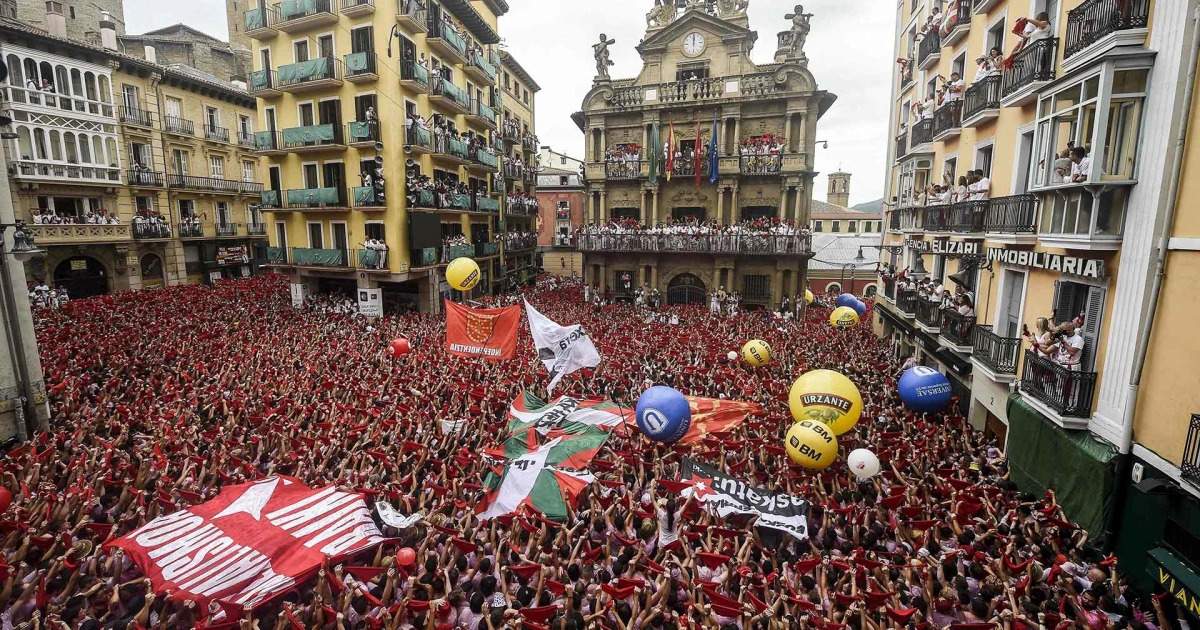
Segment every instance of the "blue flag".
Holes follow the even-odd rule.
[[[710,138],[708,156],[709,154],[709,181],[714,184],[718,182],[719,177],[718,135],[719,129],[716,111],[714,111],[714,115],[712,133]]]

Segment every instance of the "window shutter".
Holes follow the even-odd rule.
[[[1087,301],[1084,312],[1084,321],[1082,333],[1085,339],[1085,345],[1081,364],[1084,369],[1091,371],[1095,369],[1094,360],[1101,324],[1106,289],[1100,287],[1088,287]]]
[[[1069,313],[1071,300],[1071,292],[1064,285],[1066,281],[1059,280],[1055,282],[1055,286],[1053,304],[1052,308],[1053,318],[1056,323],[1061,323],[1075,316]]]

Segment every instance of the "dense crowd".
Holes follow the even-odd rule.
[[[545,281],[525,295],[556,322],[582,323],[604,357],[599,368],[568,375],[557,394],[610,397],[627,406],[651,383],[667,383],[687,394],[753,401],[764,409],[728,436],[712,436],[690,447],[655,447],[634,434],[615,433],[593,465],[598,477],[563,524],[524,516],[503,524],[474,516],[488,462],[479,452],[497,443],[511,402],[525,387],[540,395],[547,376],[523,328],[518,359],[493,363],[452,358],[443,351],[443,318],[423,313],[364,320],[341,300],[310,299],[308,309],[292,309],[285,279],[265,277],[207,287],[187,286],[74,301],[60,309],[35,312],[52,412],[52,431],[7,454],[3,485],[16,497],[4,520],[2,618],[4,628],[313,628],[464,629],[703,628],[1040,630],[1182,628],[1171,601],[1127,595],[1115,563],[1099,554],[1048,495],[1020,495],[1007,479],[1004,452],[991,440],[971,430],[956,406],[934,416],[908,412],[895,397],[899,358],[865,326],[843,331],[830,328],[820,307],[791,322],[766,312],[714,317],[702,306],[664,308],[669,318],[649,317],[635,305],[586,303],[578,285]],[[406,530],[383,529],[389,540],[344,562],[378,569],[377,575],[358,579],[341,565],[329,567],[238,620],[216,623],[220,605],[202,609],[155,591],[130,559],[101,545],[157,517],[208,500],[224,486],[277,473],[291,475],[314,487],[332,483],[389,502],[399,513],[425,516]],[[867,445],[885,462],[881,475],[858,484],[840,462],[821,474],[790,468],[782,448],[788,386],[796,374],[821,367],[849,375],[864,395],[864,415],[857,428],[840,439],[842,453]],[[744,518],[718,519],[655,481],[675,478],[685,454],[770,490],[809,499],[809,539],[772,535]],[[767,368],[751,369],[724,356],[752,337],[768,341],[777,360]],[[383,350],[399,334],[411,340],[415,351],[395,360]],[[415,567],[396,560],[403,546],[417,550]]]
[[[89,208],[79,212],[59,212],[48,209],[39,209],[33,212],[32,219],[34,224],[78,224],[101,225],[114,225],[120,223],[119,217],[104,208],[100,208],[94,211]]]
[[[645,226],[632,218],[619,218],[604,224],[590,224],[582,226],[576,231],[576,241],[582,249],[617,249],[651,251],[759,252],[790,253],[804,253],[810,246],[811,230],[798,226],[789,221],[772,218],[751,219],[731,224],[686,218]]]

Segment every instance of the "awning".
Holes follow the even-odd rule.
[[[1174,598],[1181,608],[1195,617],[1200,618],[1200,576],[1192,566],[1164,547],[1156,547],[1147,551],[1151,561],[1147,568],[1153,580]]]

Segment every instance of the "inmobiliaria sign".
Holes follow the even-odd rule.
[[[155,593],[169,592],[172,599],[195,601],[205,607],[212,599],[250,609],[312,576],[323,564],[379,544],[384,540],[360,495],[331,488],[313,489],[290,477],[276,476],[254,482],[226,487],[212,501],[154,519],[136,531],[107,545],[123,549],[152,581]]]

